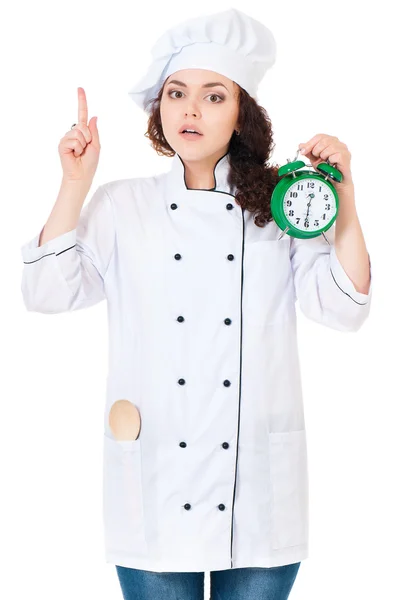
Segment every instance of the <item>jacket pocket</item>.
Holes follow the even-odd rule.
[[[272,549],[278,549],[308,543],[308,527],[309,523],[308,512],[309,488],[307,460],[306,430],[303,429],[294,431],[269,433],[270,473],[273,505],[272,510]]]
[[[104,433],[103,480],[103,511],[105,540],[107,552],[121,554],[121,553],[138,554],[146,549],[145,534],[142,485],[141,456],[141,442],[140,438],[130,441],[119,441]]]

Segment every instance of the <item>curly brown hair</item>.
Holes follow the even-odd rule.
[[[238,118],[240,134],[233,133],[229,146],[230,163],[231,167],[229,178],[229,184],[236,186],[236,192],[235,201],[243,208],[254,213],[254,221],[257,226],[262,227],[268,222],[273,220],[270,207],[272,192],[279,180],[278,171],[279,165],[268,165],[267,162],[274,147],[272,127],[267,111],[251,96],[236,83],[238,90],[237,98],[239,105],[239,114]],[[160,113],[160,105],[165,82],[156,97],[151,99],[146,105],[150,107],[149,112],[148,125],[145,137],[149,138],[151,145],[159,155],[172,157],[176,154],[167,141],[163,132]]]

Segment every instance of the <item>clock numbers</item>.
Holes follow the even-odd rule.
[[[284,199],[284,213],[287,219],[298,228],[303,230],[312,231],[322,228],[335,216],[336,210],[335,196],[330,190],[330,186],[323,184],[319,184],[319,180],[306,178],[306,180],[295,183],[287,190]]]

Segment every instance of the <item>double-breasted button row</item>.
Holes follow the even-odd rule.
[[[223,320],[226,325],[230,325],[232,322],[232,320],[230,318],[227,318]],[[180,315],[181,316],[178,316],[176,320],[181,323],[185,321],[184,317]]]
[[[182,257],[181,254],[177,253],[174,256],[175,260],[181,260]],[[229,254],[228,256],[227,254],[227,259],[230,261],[234,260],[234,256],[233,254]]]
[[[222,503],[218,505],[219,510],[223,511],[226,508],[224,504],[222,504]],[[190,510],[191,508],[191,504],[187,503],[183,505],[186,510]]]
[[[229,387],[231,384],[231,382],[227,379],[223,381],[223,385],[226,387]],[[178,381],[178,384],[181,385],[185,385],[186,382],[184,378],[180,378]]]
[[[185,510],[190,510],[191,506],[188,501],[184,506]],[[219,510],[225,510],[225,504],[219,504],[218,507]]]
[[[228,449],[229,448],[229,444],[228,442],[224,442],[223,441],[222,446],[224,449]],[[187,447],[187,446],[186,442],[182,441],[179,444],[179,446],[183,448]]]
[[[170,207],[172,210],[176,210],[178,207],[179,206],[175,203],[172,203],[170,206]],[[229,203],[226,204],[226,209],[229,210],[233,209],[234,208],[233,204]]]

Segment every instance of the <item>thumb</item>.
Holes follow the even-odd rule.
[[[99,145],[99,134],[97,126],[97,116],[91,118],[88,125],[90,132],[92,136],[92,140],[96,142],[97,145]]]

